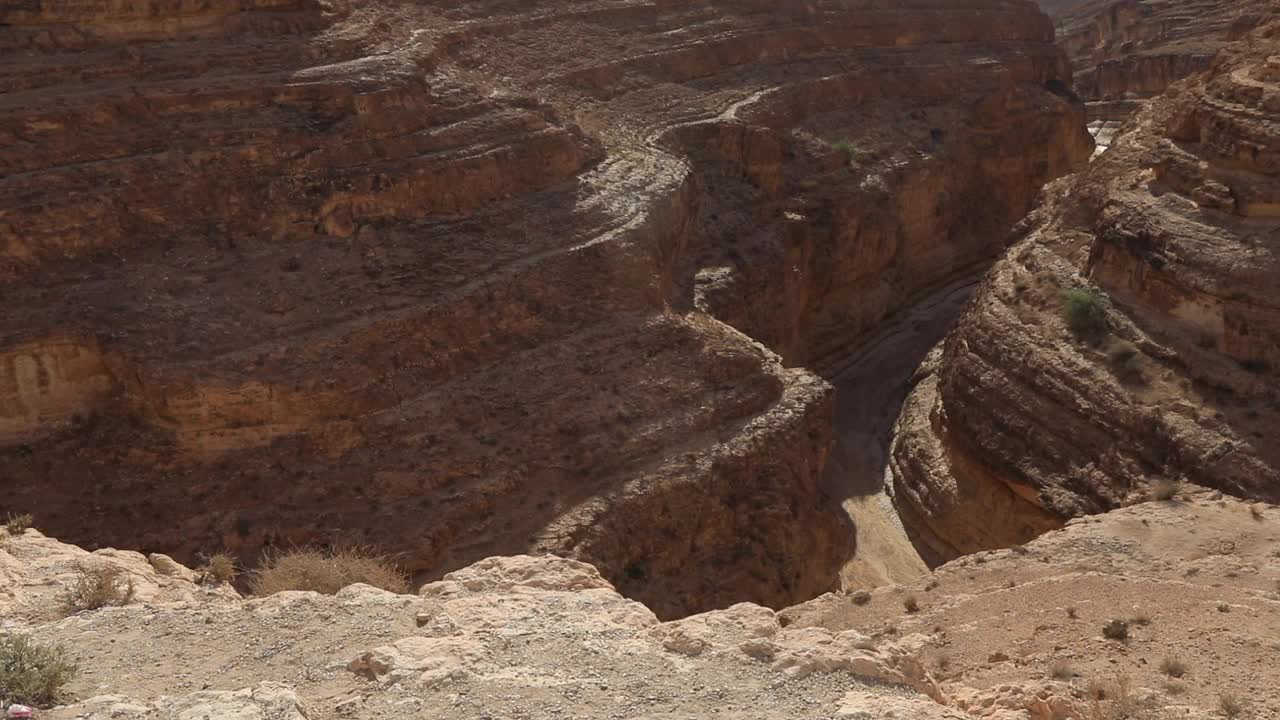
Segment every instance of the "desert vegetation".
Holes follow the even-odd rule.
[[[1181,491],[1181,484],[1175,480],[1168,478],[1158,478],[1152,485],[1150,493],[1152,499],[1160,501],[1169,501],[1175,499]]]
[[[135,588],[133,579],[118,566],[103,562],[81,564],[72,583],[65,592],[64,603],[69,614],[111,606],[127,605],[134,598]]]
[[[249,588],[256,595],[267,595],[278,592],[296,590],[333,594],[351,584],[362,583],[393,592],[407,592],[408,579],[405,573],[383,556],[363,547],[332,549],[300,548],[267,554],[259,568],[250,574]]]
[[[1114,619],[1104,625],[1102,632],[1103,636],[1108,639],[1120,641],[1127,640],[1129,635],[1129,624],[1126,620]]]
[[[238,563],[234,557],[226,553],[216,553],[205,558],[204,562],[200,568],[201,582],[205,584],[216,584],[233,582],[239,574]]]
[[[63,686],[76,676],[78,668],[65,649],[59,646],[42,644],[25,635],[15,634],[0,634],[0,705],[15,703],[39,706],[54,704],[60,698]]]
[[[5,523],[5,529],[9,535],[20,535],[33,526],[34,519],[32,515],[28,514],[9,514]]]
[[[1101,293],[1095,290],[1086,288],[1073,288],[1063,292],[1063,317],[1068,327],[1078,335],[1096,336],[1107,330],[1106,317],[1106,302]]]

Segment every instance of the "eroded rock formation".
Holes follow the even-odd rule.
[[[167,550],[182,560],[225,547],[250,560],[265,546],[358,541],[386,549],[427,578],[497,552],[548,551],[590,559],[623,590],[665,617],[743,600],[779,605],[825,591],[850,552],[848,523],[817,487],[831,439],[831,387],[807,370],[854,346],[891,313],[1001,249],[1005,228],[1028,210],[1041,183],[1080,164],[1090,147],[1048,19],[1023,0],[875,2],[330,2],[271,0],[180,4],[131,1],[8,4],[1,13],[0,182],[0,471],[4,508],[37,511],[41,526],[79,543]]]
[[[1239,38],[1275,12],[1274,4],[1264,0],[1248,0],[1230,3],[1213,0],[1039,0],[1042,7],[1055,18],[1059,39],[1073,62],[1076,92],[1092,103],[1090,119],[1121,119],[1135,108],[1132,101],[1158,95],[1173,82],[1208,68],[1218,49]]]
[[[1024,541],[1070,517],[1109,509],[1145,497],[1157,479],[1186,480],[1250,499],[1280,500],[1280,310],[1275,291],[1280,285],[1280,95],[1277,66],[1280,26],[1273,23],[1219,56],[1210,72],[1175,87],[1144,109],[1107,153],[1085,171],[1047,187],[1044,204],[1020,226],[1021,239],[987,276],[972,305],[924,370],[900,419],[893,449],[893,486],[898,508],[933,561]]]

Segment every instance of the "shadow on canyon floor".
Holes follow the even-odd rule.
[[[912,378],[929,351],[945,336],[974,290],[979,276],[968,276],[936,291],[901,314],[879,339],[869,342],[862,351],[823,374],[836,388],[836,441],[823,476],[823,491],[840,504],[854,524],[855,540],[852,554],[841,571],[839,581],[843,588],[899,583],[929,570],[910,541],[883,487],[894,426],[902,405],[912,387]]]

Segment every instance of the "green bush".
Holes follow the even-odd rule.
[[[852,155],[854,148],[852,143],[847,139],[841,139],[831,143],[831,145],[834,149],[847,155]]]
[[[1064,311],[1064,319],[1069,327],[1078,334],[1099,334],[1106,330],[1106,309],[1104,297],[1095,290],[1083,288],[1069,289],[1063,293]]]
[[[76,676],[78,668],[62,647],[40,644],[23,635],[0,634],[0,705],[15,703],[38,706],[48,706],[56,703],[62,687]]]

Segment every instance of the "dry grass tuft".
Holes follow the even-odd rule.
[[[34,518],[30,513],[24,514],[9,514],[5,523],[5,528],[9,535],[20,535],[33,526]]]
[[[62,646],[40,644],[23,635],[0,634],[0,706],[12,703],[39,706],[49,706],[57,703],[60,698],[62,687],[76,676],[79,669]]]
[[[1073,606],[1066,609],[1067,616],[1071,619],[1078,619],[1078,611],[1076,607]]]
[[[234,557],[226,553],[218,553],[208,557],[203,565],[199,570],[201,574],[201,582],[205,584],[220,584],[232,582],[239,574],[237,561]]]
[[[1179,659],[1166,657],[1160,662],[1159,667],[1160,671],[1172,678],[1181,678],[1187,673],[1187,665]]]
[[[907,613],[915,613],[919,611],[920,607],[917,598],[913,595],[909,595],[903,599],[903,606]]]
[[[1243,701],[1237,696],[1230,692],[1219,693],[1218,702],[1219,709],[1224,716],[1228,718],[1236,718],[1242,715],[1245,709]]]
[[[1150,495],[1151,499],[1161,501],[1168,501],[1176,499],[1181,490],[1181,485],[1178,481],[1168,478],[1159,478],[1151,485]]]
[[[1064,659],[1058,659],[1053,662],[1050,667],[1050,675],[1055,679],[1064,681],[1069,680],[1074,677],[1076,673],[1074,668],[1070,662]]]
[[[333,595],[343,588],[356,583],[362,583],[393,592],[403,593],[408,591],[408,579],[405,573],[383,556],[361,547],[324,550],[302,548],[270,554],[265,557],[261,567],[251,574],[250,589],[256,595],[262,596],[284,591],[306,590]]]
[[[1128,638],[1128,622],[1117,619],[1113,619],[1103,626],[1103,636],[1108,639],[1123,641]]]
[[[75,580],[65,593],[63,600],[68,614],[114,606],[127,605],[134,598],[135,588],[133,580],[123,569],[113,564],[100,562],[83,564],[78,570]]]

